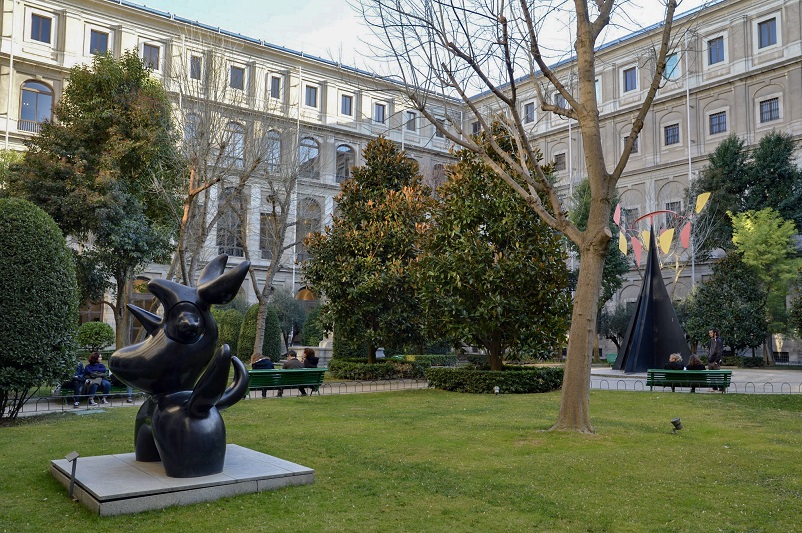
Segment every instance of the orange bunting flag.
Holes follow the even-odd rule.
[[[626,239],[623,233],[624,232],[619,232],[619,248],[622,254],[626,255],[627,253],[627,244]]]
[[[690,246],[691,222],[687,222],[680,232],[680,240],[682,245],[686,250]]]
[[[636,261],[637,265],[640,266],[641,262],[641,258],[642,246],[640,242],[636,237],[632,237],[631,242]]]
[[[661,250],[664,254],[668,253],[674,234],[674,229],[670,228],[660,233],[659,240],[659,246]]]
[[[705,206],[711,196],[711,192],[706,192],[699,195],[698,196],[696,201],[695,212],[698,214]]]
[[[614,212],[613,219],[616,224],[620,227],[621,212],[621,208],[620,204],[618,204]]]

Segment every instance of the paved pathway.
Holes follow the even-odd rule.
[[[729,368],[733,372],[731,386],[726,393],[771,394],[802,394],[802,370],[790,369],[785,369],[780,366],[764,369],[757,368],[753,369]],[[626,374],[607,367],[593,367],[591,371],[591,389],[625,390],[636,391],[648,390],[645,373]],[[678,392],[689,392],[688,388],[677,388]]]

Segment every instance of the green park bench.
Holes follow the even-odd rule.
[[[647,372],[647,385],[652,391],[654,386],[687,387],[691,387],[691,392],[695,392],[695,388],[710,388],[715,387],[725,391],[730,386],[732,374],[732,370],[675,370],[649,369]]]
[[[319,386],[323,383],[324,375],[327,369],[325,368],[305,368],[301,369],[255,369],[249,371],[250,380],[249,387],[249,391],[256,390],[261,390],[264,397],[267,390],[278,390],[282,391],[287,388],[308,387],[312,387],[312,392],[319,392]]]

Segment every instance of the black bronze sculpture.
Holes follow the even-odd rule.
[[[628,373],[645,372],[649,369],[662,369],[672,353],[680,353],[686,362],[690,357],[690,351],[661,274],[653,227],[650,236],[649,252],[640,294],[613,368]]]
[[[164,318],[132,305],[127,306],[150,335],[144,342],[115,351],[109,362],[112,373],[125,383],[146,392],[148,396],[138,413],[135,424],[135,455],[137,460],[147,462],[162,461],[167,476],[180,478],[205,476],[223,472],[226,444],[225,426],[219,411],[234,404],[245,395],[248,385],[248,374],[241,360],[231,356],[228,344],[215,351],[218,335],[217,325],[210,312],[210,305],[227,303],[233,299],[247,274],[250,262],[244,261],[224,274],[228,256],[220,255],[211,261],[201,273],[196,288],[161,279],[150,280],[148,287],[164,306]],[[234,382],[227,388],[230,364],[234,367]]]

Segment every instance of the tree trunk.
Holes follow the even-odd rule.
[[[597,245],[588,247],[582,252],[576,293],[574,301],[559,416],[551,430],[570,430],[590,433],[594,432],[589,415],[589,401],[590,375],[593,341],[596,335],[596,324],[599,293],[601,289],[602,270],[607,248]]]
[[[371,343],[368,347],[368,363],[371,364],[375,364],[377,359],[376,356],[377,347],[375,346]]]
[[[494,339],[489,344],[486,348],[488,352],[488,361],[491,371],[499,371],[503,370],[503,357],[501,343]]]

